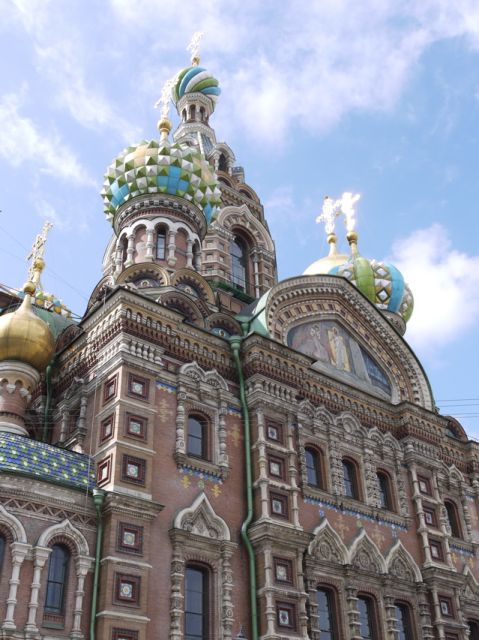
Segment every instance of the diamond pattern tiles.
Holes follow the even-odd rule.
[[[185,143],[158,142],[152,139],[127,148],[115,159],[106,172],[102,193],[107,217],[112,222],[119,207],[136,196],[158,193],[170,194],[183,198],[197,206],[203,213],[208,224],[211,221],[220,202],[220,192],[215,172],[197,149]]]
[[[70,487],[79,490],[92,489],[95,484],[94,463],[87,455],[79,454],[20,436],[8,433],[0,433],[0,471],[25,475],[41,480]]]
[[[329,273],[344,277],[360,290],[364,295],[376,305],[379,309],[397,313],[407,322],[411,316],[413,309],[413,297],[410,289],[399,270],[391,264],[368,259],[358,256],[343,265],[333,268]]]

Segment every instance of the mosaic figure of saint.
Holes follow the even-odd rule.
[[[332,354],[332,364],[334,364],[337,369],[344,371],[351,372],[351,368],[348,351],[343,337],[339,332],[337,328],[334,327],[328,331],[329,342]]]

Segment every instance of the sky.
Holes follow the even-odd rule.
[[[143,138],[157,137],[158,110],[153,107],[166,80],[189,64],[188,43],[195,31],[204,31],[200,61],[220,82],[222,94],[211,122],[219,140],[228,142],[246,173],[246,180],[261,197],[276,246],[280,279],[301,274],[308,265],[327,253],[324,229],[315,223],[325,195],[337,198],[346,190],[361,194],[357,212],[360,252],[367,257],[390,260],[401,269],[415,296],[415,309],[405,337],[426,369],[441,413],[457,416],[470,436],[479,439],[479,243],[477,158],[479,147],[479,5],[478,0],[281,0],[182,0],[0,0],[0,283],[20,288],[27,273],[25,258],[45,218],[53,222],[46,251],[47,266],[42,279],[44,289],[57,295],[81,317],[92,289],[101,277],[102,256],[112,232],[104,216],[100,193],[105,169],[124,147]],[[337,228],[345,251],[343,228]],[[179,122],[172,106],[173,123]]]

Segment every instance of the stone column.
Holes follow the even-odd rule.
[[[127,258],[124,265],[125,268],[130,266],[134,264],[133,256],[135,249],[134,243],[135,237],[135,236],[134,232],[128,235]]]
[[[356,589],[346,586],[346,598],[348,610],[347,611],[348,622],[350,631],[350,636],[351,640],[361,640],[359,620],[359,615],[357,607],[357,594]]]
[[[231,567],[231,560],[232,550],[226,546],[224,542],[221,554],[222,560],[222,610],[223,640],[230,640],[232,636],[233,619],[233,611],[234,609],[231,597],[233,586],[233,575]]]
[[[33,634],[38,633],[36,622],[37,611],[39,606],[38,597],[41,585],[41,576],[42,570],[51,552],[51,548],[36,547],[33,549],[34,557],[34,572],[31,587],[30,601],[28,607],[28,618],[27,623],[25,626],[25,631]]]
[[[175,255],[176,245],[175,238],[176,240],[176,231],[170,230],[169,232],[168,247],[167,264],[170,266],[174,266],[177,260]]]
[[[187,243],[187,249],[186,253],[187,261],[187,265],[186,263],[187,268],[193,268],[193,253],[192,249],[193,245],[193,242],[191,238],[188,238]]]
[[[219,427],[218,431],[219,439],[219,457],[218,461],[220,467],[226,471],[228,468],[229,461],[227,451],[227,437],[226,426],[227,404],[226,400],[220,400],[218,404],[219,404],[219,415],[218,419]]]
[[[260,297],[260,293],[259,270],[259,258],[256,252],[254,252],[252,257],[253,263],[254,288],[255,292],[255,297],[258,298]],[[248,290],[247,288],[246,286],[246,290]]]
[[[185,438],[185,413],[184,402],[186,395],[183,388],[179,383],[177,391],[177,405],[176,428],[176,442],[175,449],[176,453],[186,453]]]
[[[297,482],[297,470],[295,462],[296,457],[293,440],[294,434],[294,418],[291,414],[288,418],[288,427],[287,440],[289,453],[288,454],[288,469],[289,481],[291,485],[291,502],[292,520],[295,527],[302,529],[299,518],[299,509],[298,500],[299,490]]]
[[[37,385],[40,377],[40,375],[32,366],[18,361],[10,360],[5,360],[0,363],[0,432],[6,432],[24,436],[28,435],[25,425],[25,415],[27,407],[31,399],[31,394]]]
[[[385,619],[387,631],[387,636],[388,640],[399,640],[399,634],[396,625],[397,620],[396,620],[394,600],[393,596],[384,596]]]
[[[146,251],[144,259],[149,262],[153,261],[154,257],[153,253],[154,241],[154,233],[153,229],[147,229]]]
[[[84,636],[81,630],[81,622],[83,610],[84,586],[85,578],[91,566],[92,562],[91,558],[82,556],[77,556],[76,565],[77,583],[75,593],[75,602],[73,616],[73,623],[72,632],[70,636],[71,639],[82,639]]]
[[[182,622],[184,606],[184,597],[182,592],[185,570],[185,564],[182,553],[178,547],[178,543],[174,544],[170,571],[171,585],[170,612],[170,629],[169,640],[182,640],[183,636],[182,626]]]
[[[413,489],[413,498],[419,522],[419,526],[417,530],[421,538],[422,547],[424,553],[425,565],[430,564],[432,561],[429,544],[428,533],[428,529],[425,520],[423,511],[421,494],[419,490],[419,484],[417,476],[416,466],[413,462],[409,467]]]
[[[16,627],[14,620],[15,609],[17,602],[17,591],[20,580],[19,579],[21,566],[31,546],[25,543],[18,542],[14,542],[10,545],[12,557],[12,567],[11,576],[9,582],[9,593],[6,601],[7,607],[5,618],[2,627],[3,630],[14,631]]]
[[[265,427],[264,414],[261,408],[256,408],[256,414],[258,429],[258,438],[257,442],[258,452],[259,481],[260,488],[261,510],[261,518],[269,518],[269,501],[268,488],[269,482],[267,466],[267,462],[265,440]],[[252,444],[252,448],[254,448],[255,444]],[[255,481],[253,477],[253,482]]]

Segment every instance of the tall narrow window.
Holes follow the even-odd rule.
[[[468,622],[469,632],[469,640],[479,640],[479,622],[474,621],[470,621]]]
[[[187,454],[190,455],[206,459],[208,457],[207,438],[208,424],[202,417],[192,415],[188,419],[187,450]]]
[[[242,240],[236,236],[230,244],[230,248],[232,271],[232,282],[236,287],[242,291],[246,290],[247,263],[246,248]]]
[[[357,603],[359,616],[360,636],[362,640],[376,640],[374,617],[374,606],[372,600],[366,597],[359,597]]]
[[[185,578],[185,625],[184,623],[185,640],[207,640],[209,637],[209,623],[208,572],[205,568],[194,566],[186,567]]]
[[[166,234],[165,230],[158,230],[157,234],[156,257],[158,259],[165,259],[166,255]]]
[[[317,594],[318,617],[319,621],[318,625],[320,633],[321,640],[336,640],[337,636],[337,626],[335,617],[334,596],[330,589],[318,589]]]
[[[307,477],[308,485],[315,487],[321,487],[321,478],[320,457],[318,452],[314,449],[308,446],[305,450],[305,454]]]
[[[45,611],[51,613],[58,614],[62,614],[64,610],[68,569],[70,554],[67,548],[62,545],[54,545],[49,558],[47,583],[45,605]]]
[[[410,609],[406,604],[402,603],[395,603],[396,628],[397,634],[397,640],[413,640],[414,638],[412,628],[412,624],[411,613]]]
[[[343,473],[343,478],[345,494],[347,496],[355,499],[359,499],[359,494],[357,481],[356,468],[353,462],[349,460],[345,459],[342,461]]]
[[[385,509],[392,510],[393,506],[392,501],[391,491],[390,480],[387,474],[383,472],[377,472],[377,478],[379,490],[380,506]]]
[[[451,531],[451,535],[454,537],[461,538],[461,532],[457,510],[456,505],[452,501],[446,500],[444,503]]]
[[[219,158],[218,167],[219,170],[225,172],[227,172],[228,168],[227,165],[226,156],[223,154],[221,154]]]

